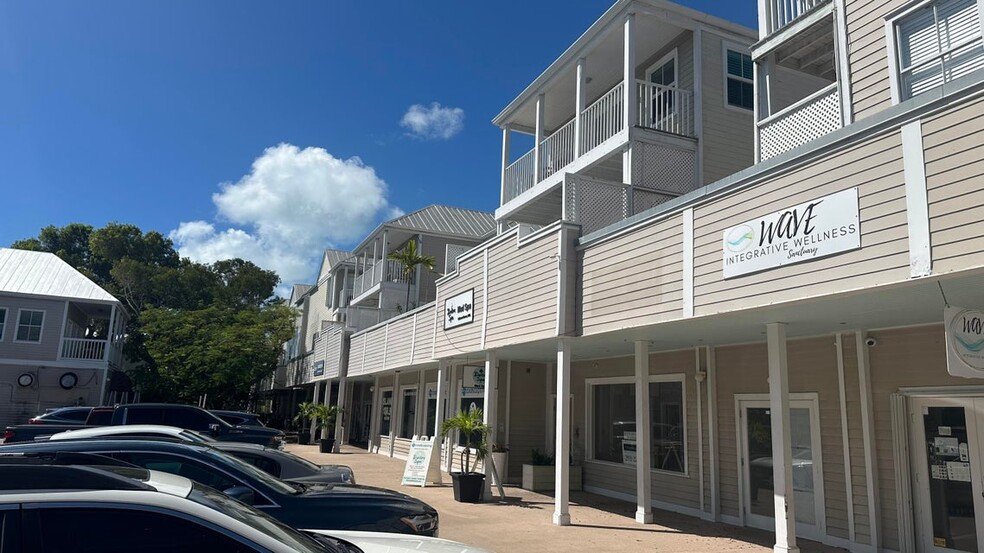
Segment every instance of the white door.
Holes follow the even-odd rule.
[[[668,132],[676,132],[675,126],[678,108],[675,96],[676,92],[677,82],[676,51],[666,56],[647,70],[647,80],[654,85],[648,92],[650,97],[643,107],[649,112],[648,119],[645,123],[648,127]]]
[[[920,550],[926,552],[973,552],[984,551],[984,476],[981,445],[984,428],[984,398],[913,398],[910,402],[910,448],[915,499],[915,519]]]
[[[739,432],[742,450],[743,501],[744,517],[747,525],[773,531],[775,527],[775,501],[773,489],[773,463],[771,409],[768,400],[739,400]],[[820,435],[817,403],[815,399],[790,399],[790,434],[791,438],[793,494],[798,535],[808,539],[821,540],[824,532],[824,519],[822,486],[823,480],[820,459]]]

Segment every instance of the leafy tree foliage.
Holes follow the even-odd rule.
[[[146,400],[197,402],[200,396],[208,394],[210,404],[217,406],[235,406],[247,400],[255,384],[274,371],[281,346],[293,333],[294,314],[272,295],[280,280],[277,275],[242,259],[224,260],[208,265],[180,258],[170,239],[155,231],[145,233],[132,224],[111,223],[100,229],[77,223],[63,227],[47,226],[35,237],[16,242],[10,247],[54,253],[117,297],[128,314],[127,342],[124,350],[132,366],[130,373]]]

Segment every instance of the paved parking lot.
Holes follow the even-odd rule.
[[[552,525],[553,497],[507,486],[505,500],[478,504],[457,503],[453,500],[450,482],[443,486],[413,487],[400,485],[405,462],[346,446],[340,454],[319,454],[316,446],[289,445],[287,449],[320,464],[334,463],[352,466],[359,483],[393,489],[421,499],[439,511],[441,537],[480,546],[499,553],[527,551],[569,553],[573,551],[617,551],[621,553],[663,551],[685,552],[772,552],[772,534],[763,531],[701,521],[695,518],[659,510],[655,511],[656,524],[640,525],[633,520],[634,504],[583,492],[572,492],[570,510],[572,525],[566,528]],[[801,541],[803,553],[840,552],[844,550]]]

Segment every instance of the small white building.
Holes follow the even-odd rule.
[[[123,339],[126,317],[119,300],[52,253],[0,248],[0,427],[24,422],[48,408],[70,405],[100,405],[106,396],[110,370],[121,368]]]

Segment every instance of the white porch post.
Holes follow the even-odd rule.
[[[637,522],[644,524],[653,523],[652,507],[651,466],[651,435],[650,412],[649,383],[649,354],[648,341],[638,340],[635,344],[636,440],[637,453],[636,457],[637,507],[635,518]]]
[[[510,155],[511,127],[507,124],[502,127],[503,134],[502,141],[501,176],[501,182],[500,205],[507,203],[507,197],[511,200],[512,190],[507,195],[507,183],[506,181],[507,169],[509,165]]]
[[[574,155],[575,159],[581,155],[582,151],[581,147],[582,139],[582,113],[585,109],[586,97],[586,85],[585,81],[586,75],[586,59],[582,57],[578,59],[576,73],[575,121],[574,134]]]
[[[314,382],[313,398],[312,403],[314,404],[318,404],[320,400],[320,384],[319,380]],[[310,422],[311,428],[310,437],[311,441],[318,439],[314,432],[317,421],[313,416]]]
[[[570,437],[571,415],[569,402],[571,374],[571,357],[569,340],[560,337],[557,344],[557,365],[555,455],[555,510],[553,514],[553,524],[563,526],[570,525],[569,502],[569,477]]]
[[[344,439],[344,418],[346,417],[347,403],[347,367],[343,367],[340,371],[338,395],[336,403],[339,412],[335,422],[335,428],[334,430],[335,440],[332,451],[337,454],[340,450],[340,446]]]
[[[623,93],[624,127],[627,131],[637,122],[637,88],[635,80],[636,56],[634,45],[635,41],[635,13],[630,13],[625,16],[624,25],[624,40],[623,51],[624,59],[623,76],[624,82]]]
[[[330,405],[331,379],[324,379],[324,393],[323,397],[321,401],[326,407]],[[328,428],[323,425],[324,421],[322,421],[322,426],[320,429],[319,435],[321,439],[326,439],[329,434]]]
[[[393,392],[391,402],[391,410],[389,430],[389,449],[388,453],[389,457],[394,457],[395,445],[396,427],[400,418],[398,415],[401,409],[402,393],[400,389],[400,371],[396,371],[394,377]]]
[[[777,553],[798,553],[799,549],[796,542],[795,509],[792,478],[792,464],[790,424],[790,408],[785,323],[768,323],[767,330],[768,364],[772,434],[775,528],[776,540],[773,550]]]
[[[389,263],[387,259],[389,249],[388,230],[384,230],[382,237],[381,269],[381,281],[386,281],[390,279],[389,268]]]
[[[541,144],[544,139],[544,125],[545,97],[543,93],[537,95],[536,104],[536,113],[534,155],[534,185],[540,182],[543,177],[542,166],[542,153]]]
[[[441,459],[444,441],[440,437],[443,424],[446,416],[445,407],[445,402],[448,396],[449,378],[448,380],[449,364],[447,360],[441,359],[438,363],[436,401],[435,426],[432,430],[435,437],[437,450],[436,453],[437,459]],[[438,479],[441,478],[440,471],[438,471]],[[433,483],[441,484],[440,480]]]
[[[416,418],[414,426],[414,433],[420,436],[424,436],[428,434],[426,427],[426,370],[422,368],[419,372],[417,397],[416,412]]]
[[[370,286],[376,282],[377,268],[378,264],[378,239],[374,238],[373,243],[372,272],[372,279],[370,282]]]
[[[457,414],[458,394],[460,388],[457,383],[459,371],[455,365],[450,365],[448,388],[448,407],[446,413],[448,417],[452,417]],[[450,473],[453,465],[453,457],[455,450],[456,432],[451,432],[447,437],[447,445],[446,472]]]
[[[374,376],[373,379],[371,413],[369,434],[369,451],[373,453],[374,445],[378,454],[378,446],[375,445],[379,435],[380,424],[382,416],[381,393],[378,376]]]
[[[113,347],[114,341],[114,326],[117,313],[117,308],[114,304],[111,308],[111,313],[107,329],[106,344],[104,351],[103,361],[109,362],[110,357],[110,348]],[[64,336],[64,329],[61,334]],[[60,349],[58,353],[62,353]]]
[[[494,351],[487,351],[485,362],[484,405],[483,421],[489,428],[488,442],[490,449],[497,439],[497,403],[498,373],[497,358]],[[487,500],[492,498],[492,473],[488,462],[483,462],[483,471],[486,476],[484,483],[484,496]],[[503,469],[496,467],[499,471]]]

